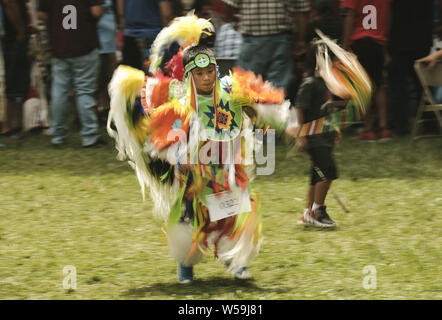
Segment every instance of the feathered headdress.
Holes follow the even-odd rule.
[[[163,64],[164,67],[176,54],[182,54],[182,49],[192,45],[198,45],[203,34],[211,35],[215,33],[215,28],[208,20],[196,17],[191,11],[187,16],[175,18],[168,27],[164,28],[157,36],[152,46],[150,59],[151,63],[149,71],[153,74],[157,72]]]

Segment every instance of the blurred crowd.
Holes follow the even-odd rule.
[[[52,145],[61,145],[67,142],[69,126],[66,120],[72,111],[81,128],[82,147],[101,145],[99,129],[106,121],[109,108],[108,84],[117,65],[124,64],[147,71],[149,64],[149,50],[157,34],[175,17],[184,15],[193,10],[198,17],[210,19],[217,31],[213,46],[220,62],[230,66],[237,65],[261,75],[276,86],[284,89],[288,98],[293,102],[302,79],[309,45],[317,36],[317,29],[357,55],[374,84],[373,104],[354,139],[363,140],[393,139],[409,134],[422,89],[413,67],[415,61],[442,47],[442,22],[439,18],[442,12],[442,0],[286,0],[21,0],[0,0],[0,134],[20,137],[24,131],[48,127]],[[439,129],[429,121],[428,131]]]

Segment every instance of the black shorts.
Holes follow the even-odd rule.
[[[351,47],[353,51],[357,56],[359,61],[364,68],[376,87],[379,87],[382,81],[382,75],[384,63],[384,54],[382,45],[378,43],[371,38],[366,37],[354,41]]]
[[[334,180],[338,178],[337,170],[334,159],[332,153],[333,147],[314,147],[307,150],[310,157],[312,163],[311,174],[311,178],[310,185],[314,185],[319,182],[326,180]]]

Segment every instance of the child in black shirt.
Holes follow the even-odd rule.
[[[298,138],[296,145],[299,151],[305,151],[309,154],[311,165],[311,178],[308,193],[307,207],[304,211],[301,221],[304,223],[320,227],[335,227],[336,223],[330,218],[326,211],[325,200],[332,181],[338,178],[336,165],[332,153],[335,143],[339,141],[341,136],[339,131],[332,131]],[[327,101],[331,100],[332,97],[324,81],[316,72],[316,50],[314,46],[309,49],[306,58],[305,65],[306,71],[304,75],[304,79],[298,91],[295,103],[295,108],[297,119],[299,126],[324,116],[324,111],[320,109]]]

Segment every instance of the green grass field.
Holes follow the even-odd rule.
[[[117,160],[113,142],[107,137],[108,146],[82,150],[78,134],[73,134],[68,145],[62,148],[51,148],[48,137],[40,134],[31,134],[24,139],[0,138],[5,147],[0,149],[0,299],[312,299],[442,299],[442,139],[421,140],[410,147],[408,139],[382,143],[352,142],[347,135],[335,151],[340,177],[332,186],[331,192],[337,193],[351,212],[346,213],[330,192],[327,203],[329,213],[339,226],[336,230],[320,230],[296,225],[305,204],[309,167],[305,153],[286,157],[288,148],[282,144],[277,145],[276,171],[273,175],[256,177],[254,188],[261,194],[262,204],[264,242],[260,253],[250,266],[255,280],[247,282],[235,281],[210,254],[195,268],[196,280],[192,285],[177,284],[176,264],[169,254],[161,224],[151,218],[151,203],[148,195],[144,203],[135,174],[128,164]],[[64,266],[75,266],[77,275],[75,291],[63,289]],[[367,289],[363,287],[364,277],[375,275],[362,273],[366,265],[376,268],[376,289]]]

